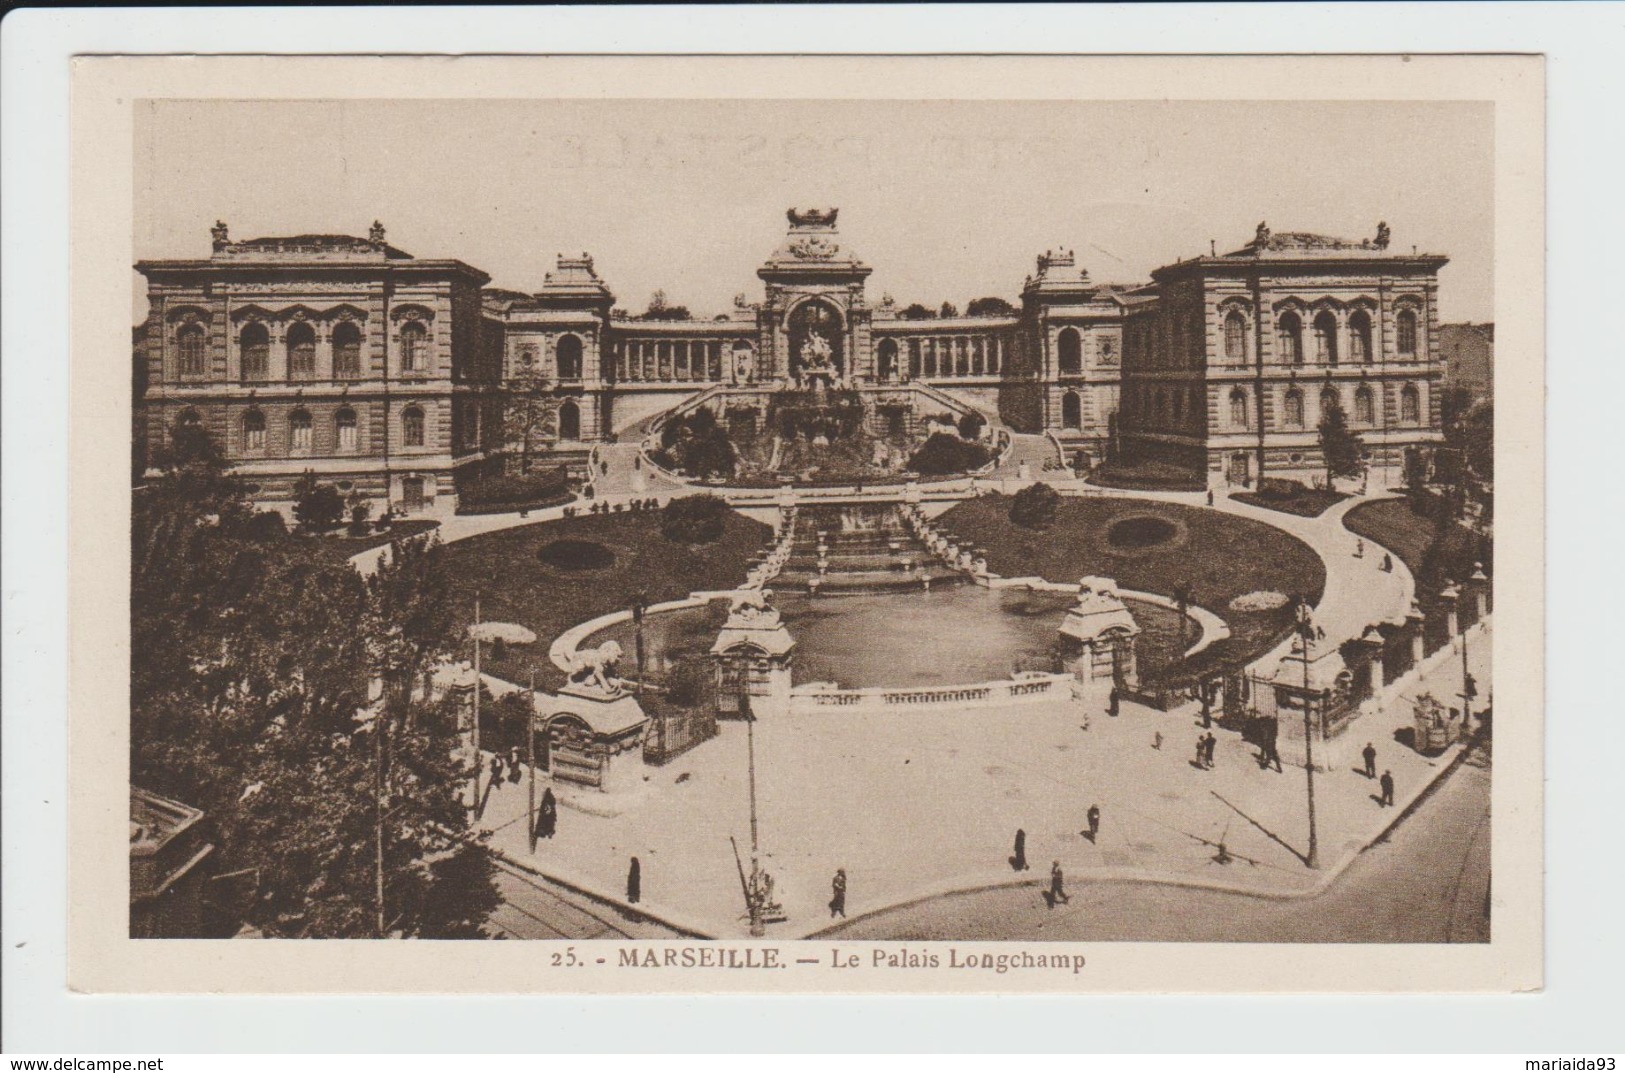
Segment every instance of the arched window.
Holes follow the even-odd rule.
[[[205,374],[205,334],[201,325],[193,323],[183,326],[177,336],[177,343],[180,375],[187,377],[198,377]]]
[[[1283,417],[1283,422],[1287,427],[1300,428],[1304,426],[1304,401],[1302,391],[1294,387],[1288,389],[1284,398]]]
[[[898,343],[893,339],[888,338],[881,341],[878,350],[878,376],[883,381],[891,381],[896,379],[897,373]]]
[[[340,453],[354,453],[358,446],[358,429],[356,412],[351,408],[346,406],[338,410],[335,417],[336,441]]]
[[[1249,421],[1247,395],[1241,388],[1234,388],[1229,396],[1230,416],[1230,422],[1233,427],[1240,428],[1248,428]]]
[[[1352,362],[1362,364],[1369,363],[1372,359],[1372,329],[1370,317],[1364,310],[1353,312],[1349,321]]]
[[[1357,423],[1370,425],[1374,423],[1374,401],[1372,392],[1369,386],[1361,385],[1356,391],[1354,399],[1354,416]]]
[[[1336,365],[1339,359],[1338,344],[1338,328],[1336,316],[1329,311],[1323,311],[1314,318],[1313,329],[1316,361],[1323,364]]]
[[[1406,384],[1402,389],[1400,397],[1400,418],[1403,423],[1410,424],[1420,424],[1420,393],[1414,384]]]
[[[334,362],[334,378],[351,379],[359,378],[361,371],[361,350],[362,338],[360,328],[352,322],[342,321],[333,328],[332,339]]]
[[[290,413],[288,422],[289,426],[289,441],[290,451],[294,453],[308,453],[312,447],[312,421],[308,410],[296,409]]]
[[[427,357],[427,334],[425,328],[417,321],[405,323],[400,330],[401,369],[405,372],[425,372]]]
[[[1321,415],[1324,420],[1333,410],[1341,408],[1341,398],[1339,393],[1335,388],[1327,387],[1321,391],[1320,402]]]
[[[242,433],[243,451],[248,452],[263,452],[266,445],[266,423],[263,415],[258,409],[251,409],[242,416]]]
[[[298,322],[289,327],[286,336],[286,342],[289,359],[289,380],[313,380],[316,372],[316,341],[314,329],[308,323]]]
[[[1288,364],[1301,364],[1303,360],[1302,337],[1302,320],[1295,312],[1287,312],[1279,318],[1277,331],[1281,362]]]
[[[558,339],[556,347],[557,375],[562,380],[576,380],[582,377],[582,360],[583,346],[580,338],[572,334],[565,334]]]
[[[1224,326],[1224,349],[1226,359],[1233,363],[1244,363],[1246,359],[1246,318],[1238,311],[1233,311],[1226,316]]]
[[[402,430],[403,444],[408,447],[422,447],[425,443],[425,421],[424,412],[418,407],[414,405],[407,407],[402,414]]]
[[[560,439],[567,440],[579,440],[581,432],[581,421],[580,410],[575,402],[567,400],[558,410],[558,426]]]
[[[1071,429],[1081,429],[1081,399],[1075,391],[1068,391],[1063,395],[1061,411],[1063,428]]]
[[[242,329],[239,339],[241,362],[241,378],[245,381],[256,382],[268,379],[270,343],[268,330],[264,324],[256,321],[248,324]]]
[[[1417,316],[1414,310],[1407,308],[1398,313],[1396,321],[1396,340],[1398,353],[1404,357],[1414,357],[1418,351],[1417,326]]]
[[[1081,337],[1076,329],[1069,327],[1062,330],[1057,338],[1058,367],[1061,375],[1074,375],[1081,372]]]

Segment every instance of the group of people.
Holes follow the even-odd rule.
[[[586,513],[595,515],[626,512],[635,513],[654,511],[661,508],[657,497],[646,497],[627,501],[623,503],[611,503],[607,501],[595,501],[586,509]],[[564,507],[564,517],[576,517],[582,511],[577,506]]]
[[[1394,797],[1395,783],[1390,770],[1385,769],[1378,780],[1380,793],[1378,797],[1379,807],[1389,807],[1394,805]],[[1367,779],[1378,778],[1376,768],[1376,751],[1373,744],[1368,742],[1362,751],[1364,766],[1363,774]]]
[[[1216,743],[1216,737],[1210,731],[1198,736],[1196,740],[1196,766],[1205,770],[1211,770],[1214,766]]]
[[[501,753],[493,753],[490,759],[487,795],[500,789],[504,781],[514,785],[521,781],[525,765],[518,747],[512,746],[505,760]],[[549,839],[555,836],[557,825],[557,802],[551,786],[544,789],[535,821],[536,838]]]

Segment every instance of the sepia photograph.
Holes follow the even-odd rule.
[[[141,94],[130,100],[128,308],[128,381],[98,358],[108,398],[127,385],[129,437],[100,440],[106,469],[126,447],[128,633],[127,651],[128,879],[121,987],[158,986],[165,940],[216,940],[220,965],[276,940],[457,940],[458,958],[527,941],[542,989],[666,989],[740,970],[727,986],[1093,989],[1112,949],[1230,957],[1282,943],[1328,951],[1477,948],[1484,958],[1439,960],[1469,991],[1532,978],[1488,961],[1509,941],[1539,956],[1539,903],[1502,897],[1507,795],[1537,822],[1514,879],[1538,876],[1539,750],[1496,765],[1496,494],[1496,321],[1539,311],[1539,285],[1508,306],[1499,275],[1506,216],[1494,94],[1318,95],[1311,77],[1256,96],[757,96],[632,94]],[[1538,529],[1539,468],[1503,477]],[[1520,637],[1540,628],[1538,592],[1512,601]],[[1523,695],[1511,718],[1538,742],[1541,711]],[[100,876],[124,867],[105,834],[92,843]],[[1541,353],[1519,351],[1518,383],[1540,383]]]

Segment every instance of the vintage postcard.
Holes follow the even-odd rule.
[[[74,70],[71,986],[82,991],[772,992],[1515,991],[1541,987],[1543,66],[1539,57],[787,57],[82,57]]]

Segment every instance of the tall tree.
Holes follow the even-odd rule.
[[[204,809],[219,848],[220,870],[254,873],[253,899],[239,907],[241,919],[272,936],[366,937],[379,933],[379,860],[383,860],[384,930],[390,934],[448,937],[476,932],[495,899],[484,847],[465,830],[457,710],[419,690],[395,690],[386,704],[372,682],[419,680],[452,641],[437,547],[397,547],[369,584],[343,561],[312,555],[309,545],[256,524],[236,485],[208,445],[178,444],[157,481],[136,501],[132,527],[131,763],[133,783]]]
[[[503,383],[503,433],[505,445],[510,452],[517,446],[520,473],[530,473],[533,453],[540,449],[540,441],[553,426],[560,401],[552,394],[553,385],[539,361],[527,360],[519,363]]]
[[[1319,441],[1325,464],[1328,490],[1332,488],[1334,477],[1356,477],[1360,471],[1363,446],[1361,439],[1349,429],[1346,414],[1339,403],[1333,402],[1324,409],[1319,428]]]
[[[1017,312],[1014,306],[1004,298],[995,296],[974,298],[967,307],[966,312],[967,316],[1005,316],[1012,315]]]

